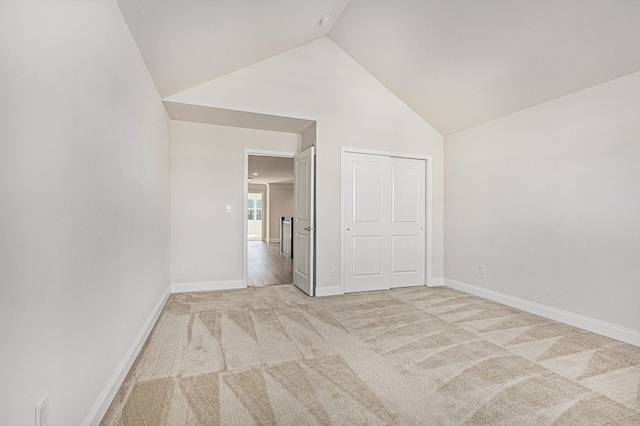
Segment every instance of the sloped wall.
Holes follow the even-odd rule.
[[[442,187],[443,183],[443,137],[369,74],[328,38],[324,38],[168,98],[171,101],[312,120],[316,120],[316,156],[317,240],[317,284],[319,294],[328,294],[339,291],[341,265],[340,228],[341,207],[340,200],[340,154],[342,146],[427,155],[433,155],[433,224],[432,277],[442,277],[443,211]],[[330,273],[327,266],[331,263],[336,265],[336,273]]]

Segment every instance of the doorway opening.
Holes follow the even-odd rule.
[[[263,231],[262,208],[263,196],[262,192],[249,192],[247,203],[248,208],[247,213],[247,237],[248,241],[263,241]]]
[[[294,215],[294,198],[293,194],[294,178],[294,172],[293,153],[256,153],[250,152],[247,157],[246,237],[246,282],[249,287],[257,287],[293,283],[293,262],[290,253],[282,253],[281,246],[282,235],[281,226],[281,218],[285,217],[288,221]]]

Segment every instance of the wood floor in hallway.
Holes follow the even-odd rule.
[[[279,284],[290,284],[293,282],[292,265],[292,259],[286,257],[280,254],[280,248],[279,243],[268,243],[261,241],[248,241],[247,254],[247,282],[250,287],[260,287]]]

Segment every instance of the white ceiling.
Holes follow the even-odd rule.
[[[248,183],[255,184],[290,183],[294,183],[294,162],[293,158],[288,158],[268,156],[264,156],[250,155],[248,161],[248,172],[251,179]],[[255,172],[259,175],[254,175]]]
[[[291,0],[117,0],[120,8],[162,97],[167,97],[327,35],[383,84],[439,131],[445,135],[525,109],[640,70],[640,0]],[[319,20],[327,12],[334,16],[330,25],[318,26]]]
[[[349,0],[116,0],[160,93],[164,98],[326,36]],[[333,20],[328,24],[320,27],[319,20],[327,13],[331,13]]]
[[[351,0],[330,34],[330,38],[401,99],[439,131],[445,135],[525,109],[640,70],[640,0],[628,0]]]

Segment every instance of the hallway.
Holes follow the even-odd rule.
[[[247,241],[247,284],[251,287],[259,287],[280,284],[289,284],[293,282],[292,265],[292,259],[286,257],[280,254],[280,248],[279,243],[268,243],[261,241]]]

